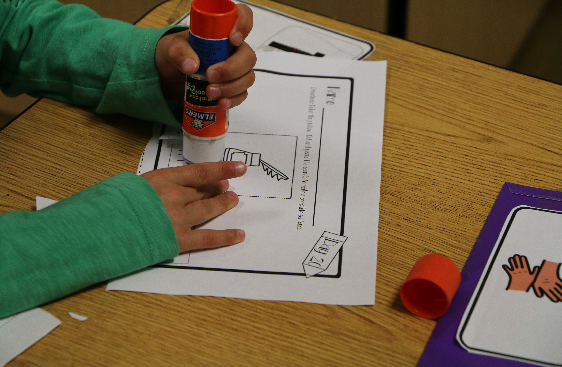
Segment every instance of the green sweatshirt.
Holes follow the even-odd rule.
[[[178,254],[178,245],[171,222],[158,196],[147,181],[131,173],[123,173],[38,212],[14,212],[0,215],[0,318],[40,305],[88,286],[172,258]],[[95,12],[81,5],[63,5],[53,0],[0,0],[0,88],[5,94],[13,96],[24,93],[34,96],[45,96],[62,101],[93,107],[97,113],[118,113],[179,126],[171,108],[176,102],[166,101],[161,90],[154,58],[156,44],[164,34],[182,29],[142,29],[123,22],[100,18]]]

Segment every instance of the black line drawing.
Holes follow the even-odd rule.
[[[506,290],[512,290],[528,292],[532,288],[537,298],[542,298],[545,294],[549,300],[555,303],[562,301],[562,280],[559,275],[560,268],[562,263],[543,260],[540,266],[536,266],[531,270],[527,257],[524,255],[515,254],[508,258],[509,265],[501,265],[506,272],[509,278],[508,285]]]
[[[287,26],[276,33],[258,47],[259,50],[268,51],[281,51],[290,52],[320,57],[331,57],[351,59],[358,59],[364,51],[362,47],[346,40],[339,39],[330,35],[299,25],[291,26]]]
[[[273,41],[268,45],[271,47],[279,49],[283,51],[296,53],[301,54],[318,57],[322,57],[326,56],[323,53],[317,52],[314,54],[312,54],[294,47],[288,46],[284,44],[274,41]]]
[[[288,135],[261,134],[237,132],[227,132],[228,146],[244,147],[243,149],[233,148],[226,148],[223,160],[240,160],[253,167],[261,167],[261,169],[249,169],[246,175],[236,180],[237,186],[236,191],[238,196],[268,198],[291,199],[293,190],[297,149],[299,137]],[[144,172],[142,165],[149,166],[153,169],[182,166],[188,164],[182,156],[183,144],[181,138],[182,130],[176,131],[164,128],[161,133],[155,154],[155,161],[143,160],[139,166],[139,172]],[[272,153],[267,154],[269,162],[262,160],[265,150]],[[267,175],[275,180],[267,179]],[[261,173],[262,168],[266,176]]]
[[[307,278],[314,276],[328,269],[328,268],[343,245],[348,237],[339,235],[326,231],[324,231],[310,252],[302,263],[304,272]]]
[[[226,148],[223,157],[223,161],[241,161],[249,167],[261,165],[263,169],[269,176],[273,178],[277,178],[278,181],[283,180],[287,180],[290,178],[279,170],[261,159],[261,153],[253,153],[239,149],[233,148]]]
[[[256,178],[261,175],[261,170],[248,170],[247,174],[232,181],[233,189],[239,196],[274,199],[294,199],[293,188],[296,175],[300,178],[300,172],[296,172],[299,142],[298,136],[283,134],[265,134],[256,132],[228,131],[227,136],[230,141],[229,146],[234,147],[244,148],[243,152],[272,152],[276,168],[280,167],[277,162],[284,165],[280,170],[290,178],[286,180],[276,180],[266,179],[267,183]],[[287,263],[287,267],[271,269],[266,265],[249,268],[245,267],[241,268],[236,266],[214,265],[196,262],[194,258],[182,259],[181,263],[162,263],[152,266],[156,268],[169,268],[202,271],[274,275],[318,278],[337,279],[342,277],[344,252],[343,247],[339,246],[338,250],[321,255],[322,260],[316,263],[312,260],[319,260],[318,256],[310,261],[299,263]],[[326,79],[335,80],[331,83],[347,83],[350,95],[344,99],[349,107],[345,120],[346,132],[342,135],[345,142],[345,156],[341,205],[340,219],[340,225],[332,227],[334,232],[325,232],[329,238],[344,238],[345,219],[347,188],[350,154],[350,146],[354,82],[354,78],[293,74],[255,68],[255,72],[270,75],[317,79],[322,80]],[[172,164],[176,159],[169,159],[168,154],[172,157],[179,156],[181,145],[172,144],[178,151],[174,154],[164,153],[165,147],[169,145],[166,141],[181,135],[181,131],[176,134],[162,134],[160,138],[160,145],[158,149],[158,155],[166,155],[165,160],[160,158],[160,165],[156,164],[154,168],[161,168],[168,163]],[[325,146],[322,142],[324,134],[319,135],[318,149]],[[248,158],[251,163],[257,163],[256,156]],[[324,251],[320,247],[324,243],[319,243],[318,251]],[[322,263],[321,267],[313,266]],[[321,119],[324,120],[324,111]],[[338,245],[344,243],[343,239]]]

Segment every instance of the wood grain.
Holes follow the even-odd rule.
[[[399,300],[399,288],[415,261],[426,253],[439,253],[450,257],[461,269],[504,181],[551,189],[562,189],[562,86],[528,77],[265,0],[254,1],[260,4],[375,43],[376,50],[369,60],[388,60],[378,251],[376,304],[371,307],[350,307],[284,302],[272,302],[206,297],[187,297],[121,292],[107,292],[99,285],[42,307],[62,320],[62,325],[12,362],[10,366],[96,365],[105,366],[216,366],[415,366],[435,325],[435,321],[421,319],[408,313]],[[0,212],[33,209],[35,195],[61,199],[121,171],[134,171],[141,153],[150,135],[150,124],[122,116],[97,116],[92,111],[44,99],[0,133]],[[138,24],[143,27],[162,27],[170,24],[172,15],[189,11],[189,1],[173,0],[159,7]],[[85,322],[74,320],[67,315],[68,310],[89,317]],[[366,218],[365,225],[377,225]]]

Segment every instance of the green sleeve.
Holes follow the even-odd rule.
[[[98,114],[121,113],[146,120],[155,121],[179,127],[178,118],[181,114],[181,101],[167,101],[161,90],[159,76],[154,60],[154,53],[158,40],[167,33],[180,31],[186,28],[143,29],[124,22],[99,17],[93,10],[81,5],[64,5],[54,0],[0,0],[0,89],[10,97],[25,93],[35,97],[44,96],[70,103],[93,107]]]
[[[13,212],[0,215],[0,318],[34,307],[66,295],[93,284],[126,274],[177,256],[178,246],[173,227],[160,199],[149,183],[143,178],[130,173],[123,173],[37,212]]]

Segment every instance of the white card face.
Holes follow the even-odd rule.
[[[234,1],[248,5],[253,11],[253,30],[245,40],[255,51],[276,52],[290,52],[318,57],[336,58],[357,60],[365,58],[374,51],[375,45],[369,42],[319,26],[271,9],[263,7],[244,1]],[[190,26],[190,20],[188,13],[175,24]]]
[[[524,206],[514,208],[506,221],[478,285],[466,310],[457,333],[457,339],[462,346],[470,352],[518,360],[540,365],[557,366],[562,365],[562,283],[559,265],[562,261],[562,213]]]

